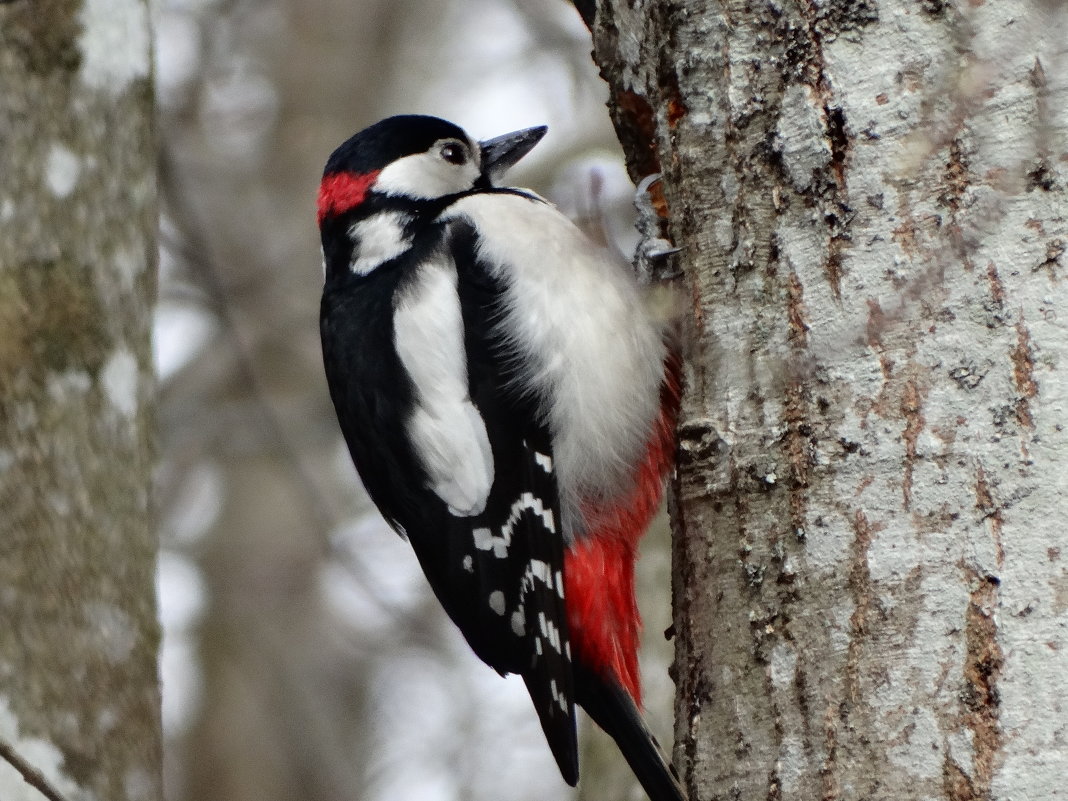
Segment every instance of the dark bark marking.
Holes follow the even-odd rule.
[[[842,251],[845,243],[842,238],[831,236],[829,240],[827,257],[824,266],[824,271],[830,284],[833,297],[837,300],[841,301],[841,281],[843,273],[843,260]]]
[[[788,487],[791,524],[791,530],[795,532],[805,528],[807,509],[807,493],[809,482],[809,458],[808,439],[812,428],[807,424],[808,414],[808,406],[803,382],[797,378],[792,378],[785,389],[785,405],[783,417],[787,427],[785,438],[785,452],[790,465],[791,477]]]
[[[971,779],[951,757],[947,748],[943,760],[943,769],[942,782],[944,795],[948,801],[979,801],[980,797]]]
[[[966,158],[959,138],[954,138],[950,143],[950,153],[943,172],[944,189],[938,197],[938,203],[954,212],[961,208],[963,198],[971,182]]]
[[[686,465],[707,462],[715,457],[717,461],[725,457],[729,450],[729,445],[719,434],[710,420],[700,419],[689,419],[680,424],[678,428],[678,460],[680,464]]]
[[[950,239],[966,270],[971,271],[974,265],[971,259],[971,247],[966,242],[959,219],[958,214],[965,204],[967,192],[972,183],[972,178],[963,146],[958,136],[949,142],[949,155],[943,173],[943,189],[937,199],[937,203],[948,210],[949,220],[945,228],[946,234]]]
[[[854,610],[850,618],[849,644],[847,650],[846,678],[847,700],[851,706],[859,702],[861,697],[860,686],[860,653],[863,639],[869,634],[869,620],[875,606],[875,602],[870,571],[867,560],[869,550],[875,534],[884,527],[880,524],[871,524],[862,510],[857,509],[851,522],[854,538],[850,548],[850,565],[848,584],[854,602]]]
[[[632,178],[639,178],[661,171],[656,145],[656,132],[655,113],[647,98],[630,89],[622,89],[615,94],[615,103],[611,105],[616,129],[624,151],[627,155]]]
[[[956,801],[989,801],[992,796],[992,778],[999,763],[1003,736],[999,726],[1000,696],[997,685],[1004,662],[1004,656],[997,639],[998,630],[995,618],[1000,582],[995,576],[982,576],[972,568],[964,568],[970,580],[977,587],[971,592],[965,615],[966,654],[961,699],[963,705],[962,722],[972,731],[974,751],[971,775],[963,782],[958,781],[954,786],[968,793],[950,797]]]
[[[1015,409],[1018,422],[1023,426],[1030,429],[1034,429],[1034,423],[1030,408],[1029,399],[1038,395],[1038,385],[1034,377],[1034,360],[1030,340],[1029,331],[1022,319],[1016,323],[1017,343],[1010,355],[1013,365],[1013,376],[1019,395]]]
[[[838,721],[843,715],[843,708],[828,704],[824,717],[824,741],[825,757],[824,762],[820,769],[821,785],[821,801],[837,801],[841,794],[841,789],[837,774],[837,765],[838,735],[837,725]]]
[[[986,376],[993,365],[992,362],[987,361],[980,365],[972,361],[968,361],[950,370],[947,375],[963,390],[969,391],[976,389]]]
[[[976,481],[976,506],[991,523],[991,531],[996,550],[996,561],[999,569],[1003,566],[1005,557],[1004,545],[1002,535],[1003,518],[1001,506],[995,502],[983,467],[980,465],[977,470]]]
[[[1054,189],[1056,185],[1055,178],[1048,163],[1042,158],[1027,174],[1028,181],[1026,190],[1031,191],[1037,188],[1044,191],[1050,191]]]
[[[666,117],[669,128],[674,129],[678,123],[689,111],[681,92],[677,74],[671,64],[665,64],[666,68],[661,70],[659,78],[659,87],[662,93],[662,98],[666,108]]]
[[[903,500],[903,507],[910,510],[914,468],[917,455],[917,440],[926,423],[922,412],[923,394],[914,379],[909,379],[906,383],[902,397],[900,409],[906,423],[903,435],[905,446],[905,454],[904,475],[902,484]]]
[[[947,0],[919,0],[919,4],[922,12],[926,15],[935,18],[939,18],[945,16],[947,5]]]
[[[790,329],[788,335],[789,341],[793,346],[801,348],[807,347],[807,333],[810,328],[807,310],[805,306],[803,287],[796,271],[791,270],[787,280],[787,316]]]
[[[860,29],[879,21],[878,8],[875,0],[832,0],[826,3],[819,16],[817,22],[818,29],[821,34],[834,36],[847,31]]]
[[[999,311],[1004,308],[1005,294],[1005,290],[994,262],[988,264],[987,276],[990,287],[991,299]]]
[[[878,301],[873,298],[868,298],[867,303],[869,312],[865,330],[865,341],[869,348],[875,351],[880,351],[883,347],[881,336],[887,324],[886,316]]]
[[[796,703],[801,726],[801,736],[802,750],[810,759],[813,751],[813,737],[810,698],[803,661],[805,655],[803,651],[796,655],[793,682],[794,697]]]
[[[1042,262],[1032,269],[1032,273],[1042,269],[1048,269],[1050,278],[1056,280],[1057,276],[1057,268],[1060,264],[1061,257],[1068,248],[1064,240],[1058,238],[1052,240],[1047,243],[1045,254],[1045,258]]]
[[[1051,191],[1057,188],[1055,176],[1050,164],[1050,159],[1053,148],[1053,135],[1054,125],[1051,118],[1049,96],[1050,94],[1044,69],[1040,60],[1036,57],[1030,76],[1030,82],[1035,91],[1035,103],[1036,119],[1035,130],[1037,158],[1034,168],[1028,172],[1028,192],[1037,188],[1043,191]]]
[[[780,25],[779,30],[785,43],[784,60],[788,69],[783,79],[789,80],[791,72],[813,89],[821,102],[825,134],[831,153],[830,176],[814,183],[805,193],[806,201],[821,208],[828,231],[827,250],[823,268],[835,300],[841,300],[841,283],[843,275],[843,252],[851,240],[850,225],[853,214],[848,202],[846,169],[852,142],[843,108],[836,103],[833,90],[824,71],[823,39],[834,38],[842,31],[858,28],[877,20],[877,9],[867,0],[838,0],[818,5],[812,0],[807,0],[800,5],[803,26]]]
[[[832,155],[831,162],[836,181],[840,190],[844,190],[846,185],[845,174],[845,164],[851,148],[851,140],[847,132],[845,115],[843,110],[839,107],[824,106],[825,117],[827,124],[828,138],[830,142]]]

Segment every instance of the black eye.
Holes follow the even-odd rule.
[[[440,152],[443,159],[451,163],[457,165],[463,165],[467,160],[467,156],[466,149],[458,143],[447,143],[442,147]]]

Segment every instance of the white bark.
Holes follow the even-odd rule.
[[[1068,387],[1064,250],[1068,247],[1068,8],[1062,3],[1021,0],[841,0],[604,3],[594,23],[596,55],[612,88],[612,109],[635,176],[662,169],[672,236],[681,249],[693,327],[676,499],[677,750],[694,798],[1038,799],[1060,797],[1068,770],[1068,704],[1062,699],[1068,661],[1068,438],[1063,425]]]
[[[148,7],[142,0],[102,0],[46,4],[19,1],[0,5],[0,747],[0,800],[39,801],[46,787],[69,801],[153,801],[160,798],[161,743],[156,656],[158,640],[154,586],[155,540],[150,518],[152,373],[150,335],[155,276],[155,161]],[[22,779],[40,773],[33,788]]]

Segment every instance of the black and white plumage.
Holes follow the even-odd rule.
[[[329,388],[347,444],[367,491],[388,522],[409,540],[435,594],[479,657],[502,673],[522,674],[565,781],[577,782],[576,699],[599,720],[632,721],[611,732],[629,758],[650,763],[634,769],[656,801],[681,800],[682,792],[639,721],[635,678],[624,679],[600,660],[602,629],[568,607],[568,593],[596,601],[597,587],[565,586],[565,563],[578,560],[576,544],[618,524],[615,503],[638,497],[643,508],[659,499],[659,488],[637,486],[639,469],[656,450],[655,483],[663,472],[665,363],[670,361],[662,322],[651,314],[632,276],[593,245],[555,208],[531,192],[494,186],[505,170],[532,148],[546,131],[538,127],[477,144],[455,125],[432,117],[406,116],[386,119],[351,138],[330,156],[319,192],[319,214],[325,273],[320,329]],[[625,621],[631,640],[638,621]]]

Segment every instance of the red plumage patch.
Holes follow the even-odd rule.
[[[675,453],[675,432],[681,393],[681,358],[673,349],[665,360],[665,373],[661,391],[661,410],[631,492],[607,505],[590,505],[583,510],[590,525],[589,534],[566,551],[564,572],[569,626],[572,644],[578,658],[599,672],[612,676],[629,692],[637,705],[641,706],[641,690],[637,656],[640,619],[634,594],[634,570],[638,544],[658,509],[663,493],[664,479],[672,467]]]
[[[364,201],[369,190],[377,178],[379,170],[368,173],[338,172],[324,176],[320,185],[318,197],[318,221],[320,225],[326,217],[338,215],[357,207]]]

